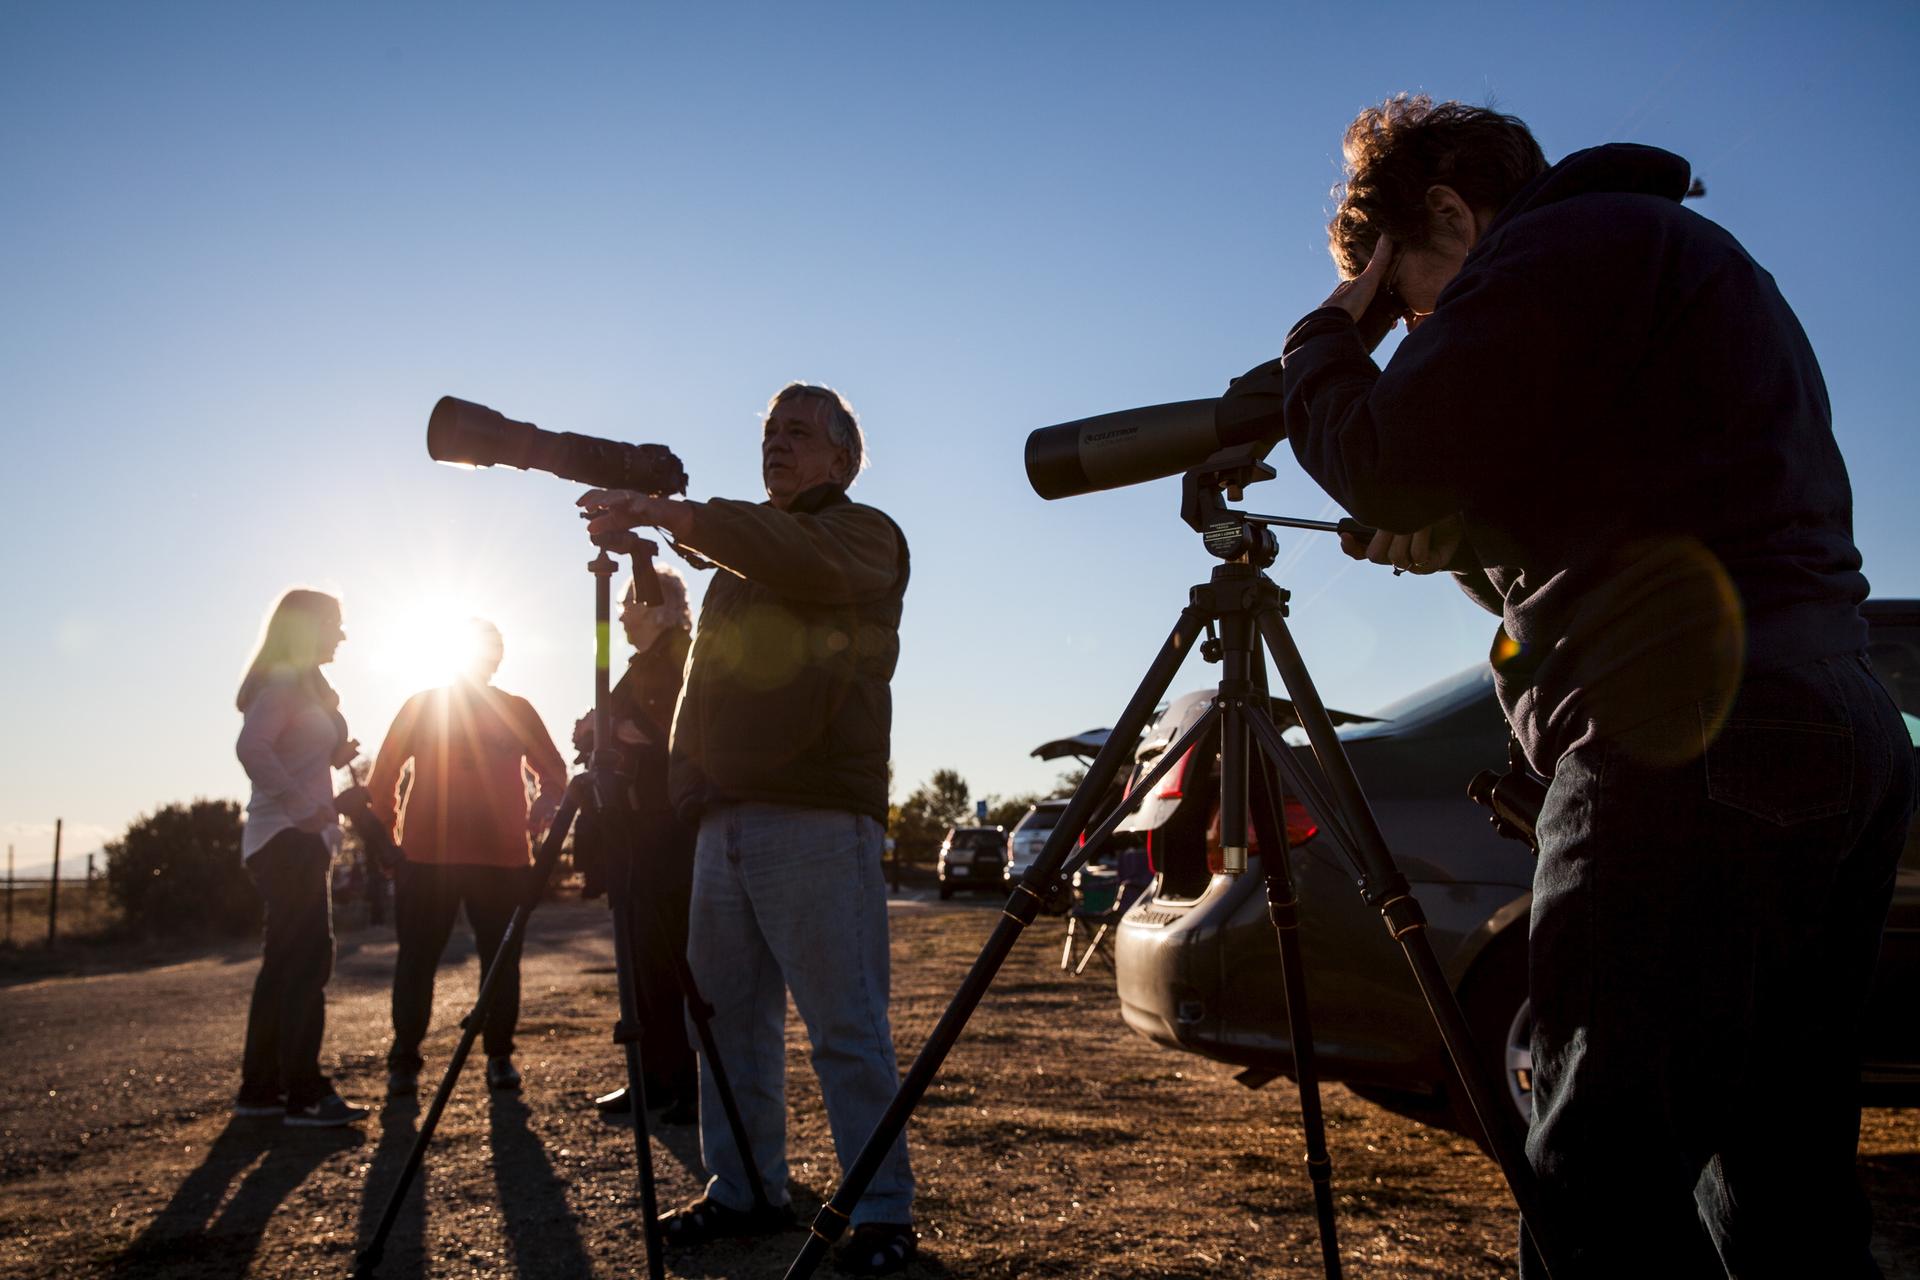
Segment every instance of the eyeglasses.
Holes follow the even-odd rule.
[[[1382,286],[1381,295],[1383,302],[1397,319],[1404,320],[1411,318],[1412,310],[1400,293],[1395,278],[1390,278],[1388,282]],[[1398,267],[1397,262],[1392,276],[1397,277]]]

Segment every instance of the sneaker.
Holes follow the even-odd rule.
[[[331,1093],[317,1101],[302,1107],[290,1106],[286,1109],[284,1123],[289,1126],[312,1127],[338,1127],[364,1120],[369,1114],[368,1109],[348,1104],[336,1093]]]
[[[627,1089],[623,1086],[594,1099],[594,1104],[601,1115],[610,1116],[631,1116],[632,1108],[631,1101]]]
[[[418,1072],[391,1069],[387,1077],[386,1093],[390,1097],[412,1097],[418,1093]]]
[[[254,1099],[243,1097],[236,1100],[231,1109],[231,1114],[237,1118],[266,1118],[282,1116],[286,1110],[285,1095],[281,1094],[269,1099]]]
[[[507,1054],[488,1056],[485,1074],[488,1089],[498,1091],[516,1091],[522,1087],[522,1076]]]

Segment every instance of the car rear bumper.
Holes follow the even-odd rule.
[[[1124,1021],[1136,1032],[1164,1046],[1215,1056],[1211,1048],[1218,1029],[1204,1024],[1204,1012],[1209,1006],[1202,993],[1207,984],[1191,968],[1214,951],[1212,947],[1195,950],[1194,924],[1201,918],[1193,903],[1161,904],[1149,891],[1124,915],[1115,937],[1116,989]]]
[[[1003,878],[1003,865],[996,862],[989,864],[959,865],[942,865],[939,870],[941,878],[954,881],[999,884]]]

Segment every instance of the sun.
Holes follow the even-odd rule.
[[[449,684],[471,665],[479,649],[470,622],[476,611],[467,602],[449,596],[417,600],[368,628],[377,633],[369,636],[370,664],[385,677],[405,689],[418,690]]]

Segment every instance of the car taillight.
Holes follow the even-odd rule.
[[[1159,869],[1155,855],[1155,831],[1147,830],[1145,840],[1145,851],[1150,875],[1159,875]]]
[[[1290,848],[1299,846],[1317,834],[1318,826],[1310,811],[1296,798],[1287,795],[1283,802],[1283,819],[1287,844]],[[1220,811],[1215,807],[1208,830],[1206,842],[1207,863],[1210,873],[1219,874],[1224,870],[1224,861],[1220,841]],[[1250,860],[1261,855],[1258,840],[1249,821],[1248,840],[1248,856]]]
[[[1313,837],[1318,832],[1318,825],[1310,811],[1296,798],[1289,796],[1283,802],[1283,816],[1286,838],[1290,847],[1297,847]]]

